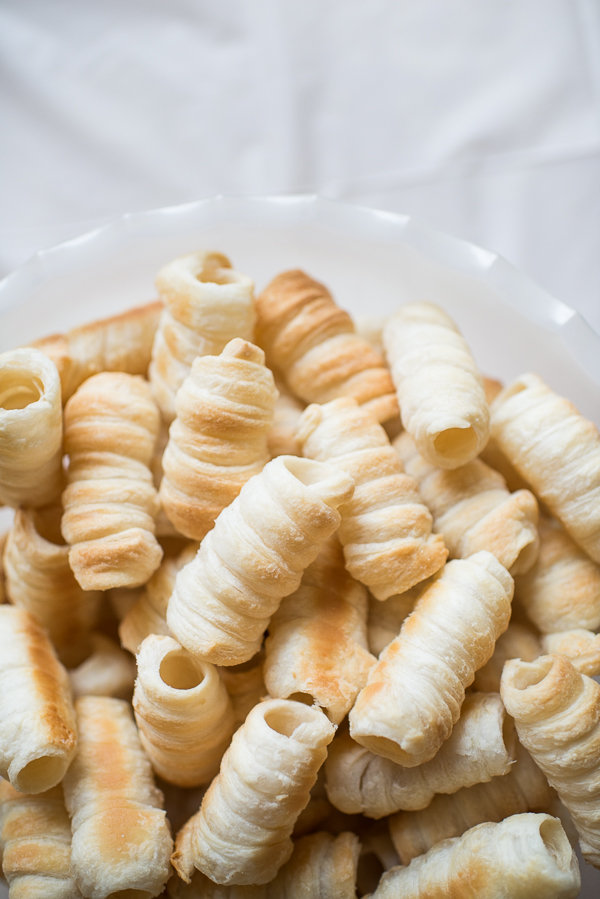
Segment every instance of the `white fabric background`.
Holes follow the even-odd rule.
[[[404,212],[503,254],[560,298],[577,307],[600,332],[600,3],[596,0],[314,0],[78,0],[4,0],[0,6],[0,154],[0,274],[5,274],[37,249],[77,234],[120,213],[189,200],[218,193],[268,193],[309,191]]]

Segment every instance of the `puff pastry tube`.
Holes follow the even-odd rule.
[[[68,672],[73,698],[86,695],[109,696],[128,700],[132,695],[136,672],[135,661],[113,640],[98,631],[91,635],[91,653],[80,665]]]
[[[378,819],[402,809],[413,810],[425,808],[437,793],[451,793],[508,773],[515,759],[516,739],[512,722],[506,715],[499,694],[473,693],[465,698],[460,718],[449,737],[430,761],[414,768],[405,768],[385,758],[373,754],[352,740],[347,732],[337,735],[332,744],[325,764],[327,794],[333,806],[348,814],[361,814]]]
[[[264,652],[261,651],[248,661],[236,666],[218,668],[220,677],[224,683],[233,706],[235,722],[236,727],[242,724],[250,710],[268,694],[264,681]]]
[[[63,486],[62,451],[63,425],[60,380],[56,366],[39,350],[31,348],[20,348],[0,354],[0,505],[41,507],[59,500]]]
[[[384,650],[350,714],[350,733],[356,741],[373,752],[407,767],[414,767],[430,760],[449,736],[459,717],[466,687],[472,683],[475,673],[492,655],[496,639],[505,631],[510,617],[513,586],[512,577],[490,552],[480,551],[466,560],[454,560],[447,564],[441,574],[421,596],[414,611],[404,623],[398,637]]]
[[[65,406],[65,450],[69,455],[68,485],[63,494],[64,513],[61,526],[64,539],[71,545],[69,562],[79,584],[86,590],[132,587],[145,583],[160,564],[163,552],[154,535],[159,506],[149,467],[158,431],[159,415],[148,385],[141,377],[122,373],[103,372],[90,378],[81,385]]]
[[[236,337],[251,341],[256,316],[253,299],[254,284],[251,278],[234,270],[226,256],[213,251],[199,251],[174,260],[160,270],[156,283],[164,307],[155,336],[149,374],[155,396],[165,421],[170,422],[175,418],[175,397],[197,356],[218,355],[229,341]]]
[[[576,669],[568,658],[558,655],[545,655],[532,662],[513,660],[506,662],[501,683],[501,695],[508,712],[514,718],[520,741],[528,750],[569,812],[579,835],[582,854],[587,861],[600,869],[600,787],[599,768],[600,748],[600,685]]]
[[[20,608],[5,604],[0,607],[0,776],[7,778],[18,791],[30,793],[39,793],[52,788],[61,781],[77,750],[77,733],[67,673],[56,657],[47,636],[30,613]]]
[[[473,827],[486,821],[498,822],[511,815],[529,812],[548,812],[552,806],[556,796],[545,777],[524,748],[516,743],[516,764],[502,776],[493,777],[488,782],[476,784],[459,790],[451,795],[436,795],[427,807],[417,811],[404,811],[390,817],[388,823],[393,843],[403,864],[408,864],[413,858],[426,852],[433,846],[443,840],[460,836]]]
[[[279,394],[275,401],[272,425],[267,436],[268,449],[271,457],[282,455],[303,455],[296,434],[298,423],[304,409],[305,405],[291,394],[280,378],[275,377],[275,384]]]
[[[357,486],[352,501],[343,506],[339,537],[344,548],[346,566],[354,578],[367,585],[376,598],[381,600],[403,592],[439,570],[447,559],[447,551],[442,537],[432,534],[432,517],[420,496],[416,480],[404,473],[401,461],[391,446],[385,431],[368,410],[360,408],[352,398],[343,397],[321,406],[312,405],[303,413],[297,434],[305,457],[333,464],[353,477]]]
[[[84,591],[77,582],[69,565],[69,548],[62,539],[60,528],[62,510],[61,506],[51,506],[40,510],[22,509],[17,510],[7,541],[4,556],[6,575],[6,590],[11,602],[31,612],[48,634],[62,663],[68,668],[77,667],[91,652],[91,631],[97,619],[101,594],[96,591]]]
[[[367,604],[366,590],[346,572],[340,543],[333,535],[324,545],[317,559],[305,570],[299,589],[284,599],[269,624],[264,671],[265,683],[271,696],[279,698],[295,698],[298,693],[307,696],[323,709],[333,723],[338,724],[352,707],[359,692],[365,685],[369,671],[376,661],[367,648],[366,622]]]
[[[428,579],[401,594],[394,595],[383,601],[377,600],[369,594],[367,626],[368,642],[371,653],[378,657],[381,653],[398,634],[404,621],[412,611],[422,591],[429,583]]]
[[[9,887],[9,896],[13,899],[81,899],[81,894],[70,872],[71,840],[70,821],[65,808],[62,790],[60,786],[34,796],[18,792],[7,781],[0,781],[0,854],[3,872]]]
[[[129,705],[124,701],[107,697],[81,697],[76,703],[79,731],[79,751],[63,782],[65,803],[72,820],[72,872],[85,899],[104,899],[120,891],[137,899],[150,899],[161,893],[170,873],[169,861],[173,845],[164,811],[162,794],[154,785],[150,763],[141,747]]]
[[[317,557],[323,542],[338,528],[340,517],[337,507],[351,498],[355,483],[347,474],[332,466],[291,456],[281,456],[266,465],[262,472],[249,480],[234,501],[219,516],[214,527],[203,540],[196,558],[179,572],[167,612],[167,622],[176,639],[189,651],[219,665],[235,665],[250,659],[260,648],[263,633],[282,598],[298,589],[304,569]]]
[[[468,831],[461,837],[443,841],[405,867],[393,868],[383,876],[377,889],[369,899],[423,899],[458,896],[462,899],[576,899],[581,883],[577,859],[559,820],[546,814],[527,813],[512,816],[499,823],[482,823]]]
[[[35,341],[30,345],[40,350],[55,363],[60,377],[63,405],[85,379],[102,371],[118,371],[136,375],[145,375],[149,366],[154,338],[163,305],[159,300],[129,310],[112,317],[92,322],[75,328],[64,334],[57,334]]]
[[[221,760],[233,734],[235,722],[233,708],[225,687],[215,667],[208,662],[195,659],[170,636],[149,635],[141,644],[137,657],[138,674],[134,691],[133,704],[141,742],[157,774],[170,783],[186,787],[199,786],[208,782],[217,774]]]
[[[595,631],[600,628],[600,568],[569,536],[557,521],[541,515],[538,527],[540,539],[540,550],[537,562],[528,573],[515,578],[515,595],[530,619],[542,633],[550,633],[579,628]]]
[[[191,826],[191,851],[194,865],[216,883],[231,884],[260,884],[270,882],[292,854],[293,844],[290,838],[296,819],[309,800],[310,792],[334,734],[334,726],[320,710],[293,701],[270,699],[254,707],[243,725],[235,734],[222,762],[220,772],[213,781]],[[187,873],[178,866],[176,856],[173,863],[180,873]]]
[[[175,404],[177,415],[170,429],[169,440],[161,462],[164,474],[160,487],[160,499],[165,513],[178,532],[192,539],[201,540],[212,527],[217,516],[237,495],[248,479],[261,471],[270,458],[267,447],[267,435],[272,422],[276,392],[272,372],[264,366],[264,351],[244,340],[236,338],[227,344],[219,356],[205,355],[194,360],[190,373],[177,393]]]
[[[574,666],[582,673],[590,677],[594,677],[600,674],[600,635],[584,629],[574,629],[572,630],[542,636],[541,643],[545,654],[563,655],[570,659]]]
[[[485,665],[476,672],[473,684],[473,689],[484,692],[499,692],[500,686],[500,681],[504,665],[508,659],[519,658],[525,661],[532,661],[542,654],[543,650],[539,637],[531,627],[511,620],[506,630],[497,640],[492,657]]]
[[[431,464],[446,469],[456,468],[474,459],[484,447],[489,437],[489,411],[481,377],[468,346],[452,319],[438,306],[425,302],[405,304],[388,320],[384,328],[384,343],[399,401],[403,427],[414,439],[420,454]]]
[[[265,349],[269,363],[283,375],[293,393],[307,403],[324,403],[341,396],[350,396],[373,413],[378,421],[384,422],[398,415],[398,408],[392,380],[383,360],[367,341],[356,333],[351,317],[336,305],[328,289],[298,269],[278,274],[257,299],[257,343]]]
[[[354,833],[343,832],[336,836],[322,831],[299,839],[295,844],[292,856],[271,882],[257,886],[220,885],[213,882],[198,870],[194,873],[188,885],[178,877],[171,878],[168,885],[168,896],[172,899],[318,899],[356,899],[357,866],[359,855],[359,839]]]
[[[408,474],[415,478],[424,501],[432,512],[434,532],[441,534],[452,558],[465,558],[482,549],[490,550],[513,576],[528,571],[535,562],[539,549],[537,500],[529,490],[521,490],[511,494],[506,487],[503,477],[479,459],[474,459],[464,465],[449,471],[432,465],[421,457],[411,436],[405,432],[393,441]]]
[[[595,425],[580,414],[570,401],[553,392],[538,375],[527,373],[515,380],[497,396],[492,405],[492,433],[500,448],[541,499],[561,522],[569,534],[588,554],[594,561],[600,563],[600,435]]]

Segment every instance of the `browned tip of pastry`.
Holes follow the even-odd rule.
[[[529,662],[513,659],[506,662],[503,671],[501,682],[501,695],[508,713],[518,721],[522,721],[528,724],[545,719],[568,707],[581,693],[584,687],[582,676],[567,657],[556,655],[546,655]]]
[[[265,365],[265,354],[263,350],[248,341],[238,338],[233,338],[224,348],[221,354],[223,356],[232,357],[262,365]]]
[[[104,590],[119,587],[135,587],[145,584],[160,564],[164,551],[150,532],[140,528],[131,528],[127,531],[114,534],[95,540],[86,541],[72,546],[69,552],[69,563],[77,581],[84,590]]]

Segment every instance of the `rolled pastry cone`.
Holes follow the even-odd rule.
[[[149,635],[141,644],[137,657],[138,674],[133,699],[133,706],[142,744],[157,774],[170,783],[186,787],[199,786],[209,782],[218,772],[222,756],[229,743],[234,730],[234,712],[226,688],[214,666],[207,662],[195,659],[170,636]]]
[[[367,631],[369,651],[378,658],[381,653],[398,634],[404,621],[412,611],[424,587],[429,585],[429,581],[424,581],[404,593],[394,595],[383,601],[377,600],[369,594],[368,605]]]
[[[270,456],[274,458],[280,455],[302,455],[302,451],[296,435],[297,425],[306,405],[290,393],[282,380],[276,377],[275,384],[279,394],[275,402],[273,413],[273,422],[267,436],[267,443]]]
[[[385,874],[370,899],[428,899],[432,897],[458,896],[462,899],[576,899],[581,883],[577,859],[559,820],[547,814],[524,813],[512,816],[499,823],[485,822],[469,830],[460,837],[443,841],[405,867],[395,867]]]
[[[497,396],[492,405],[492,433],[499,446],[517,470],[560,521],[576,543],[583,548],[594,561],[600,563],[600,435],[595,425],[580,414],[570,401],[553,392],[538,375],[527,373],[515,380]]]
[[[5,780],[0,785],[0,844],[3,872],[9,887],[9,899],[34,899],[39,896],[45,899],[81,899],[81,894],[70,872],[71,840],[71,827],[64,803],[62,788],[58,786],[34,796],[18,792]]]
[[[491,778],[488,782],[476,784],[459,790],[451,795],[436,795],[427,807],[417,811],[403,811],[390,817],[388,822],[391,838],[403,865],[409,864],[412,859],[423,854],[440,841],[460,836],[473,827],[486,821],[498,822],[512,815],[530,812],[550,811],[555,795],[545,777],[524,748],[516,742],[516,763],[504,775]]]
[[[62,534],[70,545],[69,562],[79,584],[86,590],[139,586],[147,581],[160,564],[163,552],[154,535],[159,503],[149,467],[158,431],[159,415],[147,382],[140,377],[127,374],[103,372],[90,378],[81,385],[65,406],[65,451],[70,457],[68,476],[69,484],[63,494]]]
[[[204,539],[194,560],[179,572],[167,612],[167,623],[175,637],[189,651],[218,665],[236,665],[253,657],[260,648],[264,631],[282,598],[298,589],[304,569],[317,557],[323,542],[338,528],[340,517],[337,507],[351,498],[354,488],[353,478],[332,466],[290,456],[280,456],[267,464],[261,473],[250,479],[233,502],[219,516],[214,527]]]
[[[499,692],[501,675],[505,663],[508,659],[519,658],[525,661],[533,661],[543,652],[539,637],[533,629],[522,624],[511,620],[506,630],[497,640],[492,657],[486,664],[476,672],[473,684],[474,689],[486,693],[494,693]]]
[[[565,655],[581,673],[593,678],[600,674],[600,635],[584,629],[575,629],[542,636],[541,642],[545,654]]]
[[[269,459],[267,436],[273,417],[273,408],[277,394],[272,373],[264,364],[264,352],[249,342],[236,338],[228,343],[219,356],[203,356],[194,360],[190,373],[177,393],[175,404],[177,415],[170,428],[169,439],[162,461],[164,474],[160,488],[160,499],[165,513],[178,532],[192,539],[201,540],[212,527],[217,516],[236,497],[247,480],[260,472]]]
[[[519,474],[498,446],[494,439],[491,435],[488,442],[480,454],[480,458],[489,466],[502,475],[508,488],[512,492],[523,489],[529,489],[529,485]],[[483,376],[484,389],[488,405],[490,405],[503,388],[503,384],[499,381]]]
[[[599,768],[600,746],[600,684],[578,671],[569,659],[560,655],[545,655],[532,662],[513,660],[506,662],[501,683],[501,694],[508,713],[514,717],[520,741],[528,750],[569,812],[580,837],[581,854],[590,863],[600,868],[600,785]]]
[[[516,739],[512,722],[506,715],[499,694],[472,693],[465,698],[461,715],[449,738],[429,762],[413,768],[406,768],[370,752],[355,742],[345,731],[333,741],[325,764],[327,795],[334,806],[347,814],[363,814],[370,818],[378,819],[402,809],[415,810],[426,808],[437,793],[450,794],[508,773],[515,759]]]
[[[450,471],[432,465],[421,457],[411,436],[404,431],[393,443],[401,458],[408,474],[415,478],[424,501],[432,512],[434,530],[443,536],[451,558],[465,558],[482,549],[491,551],[513,576],[527,572],[535,563],[539,550],[539,539],[536,525],[539,517],[537,501],[531,491],[523,490],[510,494],[502,476],[477,458]]]
[[[100,632],[91,635],[91,654],[77,667],[68,672],[73,696],[77,698],[84,695],[107,696],[123,699],[128,699],[132,696],[136,672],[135,660],[114,641]]]
[[[414,767],[430,760],[449,736],[460,715],[466,687],[472,683],[475,673],[492,655],[496,640],[506,629],[510,617],[513,582],[511,576],[491,553],[482,551],[465,560],[455,560],[447,564],[441,574],[421,596],[414,611],[404,623],[398,637],[384,650],[350,714],[350,734],[356,741],[371,751],[406,767]]]
[[[370,410],[378,421],[384,422],[396,416],[398,408],[391,377],[382,358],[365,339],[357,335],[350,315],[338,307],[327,288],[298,269],[278,274],[257,299],[257,343],[265,349],[270,365],[281,372],[294,394],[307,403],[324,403],[341,396],[349,396]]]
[[[61,781],[75,754],[77,747],[77,736],[69,683],[66,671],[57,659],[47,636],[33,616],[23,609],[6,604],[0,607],[0,776],[7,778],[16,789],[29,793],[39,793],[52,788]]]
[[[403,427],[414,439],[420,454],[431,464],[446,469],[454,469],[474,459],[484,447],[489,437],[489,412],[481,376],[468,346],[452,319],[438,306],[424,301],[403,305],[387,322],[384,329],[384,343],[398,397]]]
[[[220,772],[209,787],[199,812],[192,820],[191,848],[194,865],[215,882],[227,884],[258,884],[270,882],[292,854],[293,846],[290,836],[297,818],[310,799],[310,792],[334,734],[334,727],[320,710],[293,701],[270,699],[254,707],[243,725],[236,733],[222,761]]]
[[[175,397],[197,356],[218,355],[229,341],[236,337],[251,341],[256,316],[253,299],[254,284],[251,278],[234,270],[229,260],[222,254],[210,251],[199,251],[174,260],[161,269],[155,282],[165,307],[160,318],[153,345],[149,375],[155,396],[165,422],[171,422],[175,417]]]
[[[296,820],[292,836],[294,840],[307,834],[315,831],[327,821],[334,812],[332,805],[328,802],[325,786],[325,772],[323,766],[319,771],[317,779],[310,792],[310,797],[309,801]]]
[[[198,870],[194,873],[188,885],[177,876],[170,879],[167,892],[170,899],[318,899],[355,899],[358,861],[360,844],[358,838],[354,833],[344,832],[336,836],[322,831],[302,838],[295,843],[293,854],[271,882],[263,885],[224,885],[216,884]]]
[[[115,588],[106,592],[105,595],[108,601],[108,605],[114,617],[119,623],[123,621],[128,612],[141,597],[145,589],[145,586],[134,588]]]
[[[173,845],[164,811],[162,794],[154,785],[151,766],[141,746],[129,704],[116,698],[87,696],[76,701],[79,732],[79,751],[63,782],[66,807],[72,819],[72,850],[71,869],[83,896],[89,899],[104,899],[115,894],[138,899],[150,899],[161,893],[170,873],[169,861]]]
[[[115,316],[95,321],[75,328],[64,334],[57,334],[35,341],[30,345],[40,350],[54,362],[60,375],[63,405],[87,378],[102,371],[117,371],[137,375],[146,375],[150,362],[153,341],[163,307],[159,300],[138,307],[135,307]]]
[[[342,519],[339,532],[347,567],[352,576],[366,585],[377,599],[383,600],[394,594],[401,593],[438,571],[445,563],[447,551],[442,537],[432,534],[432,517],[420,496],[416,481],[404,472],[400,459],[390,444],[385,431],[369,411],[359,407],[354,399],[345,396],[322,406],[312,405],[303,413],[297,434],[305,457],[333,464],[354,478],[356,486],[352,500],[341,509]]]
[[[152,575],[140,597],[131,607],[122,620],[119,626],[119,637],[123,646],[133,654],[136,655],[143,640],[151,634],[168,635],[172,636],[166,622],[167,605],[174,588],[176,576],[180,570],[194,559],[198,549],[198,543],[192,543],[178,555],[165,557],[157,571]]]
[[[600,628],[600,567],[587,556],[568,535],[558,522],[541,515],[538,527],[540,539],[540,550],[537,562],[527,574],[519,576],[515,581],[515,597],[519,600],[530,619],[542,633],[550,633],[579,628],[595,631]]]
[[[369,671],[377,659],[368,651],[366,628],[367,602],[366,590],[351,577],[345,569],[342,549],[335,535],[324,544],[318,557],[305,571],[299,589],[284,599],[269,624],[264,671],[265,683],[270,695],[282,699],[304,697],[320,706],[334,724],[338,724],[352,707],[360,690],[365,686]]]
[[[0,505],[40,507],[58,501],[64,484],[62,461],[63,421],[60,379],[55,365],[39,349],[21,348],[0,354]]]
[[[60,660],[69,669],[82,663],[91,651],[91,631],[97,621],[101,594],[96,591],[84,591],[77,582],[69,565],[69,549],[61,535],[60,526],[62,511],[61,506],[50,506],[39,510],[17,509],[7,541],[4,556],[7,595],[12,603],[31,612],[48,634]]]
[[[236,728],[242,724],[252,708],[268,694],[264,681],[264,652],[261,651],[248,661],[236,666],[218,668],[219,674],[226,688],[233,706],[235,723]]]

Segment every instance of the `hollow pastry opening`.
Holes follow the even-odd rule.
[[[191,657],[181,650],[173,650],[165,655],[160,665],[159,674],[163,682],[171,688],[179,690],[190,690],[200,685],[204,679],[204,673],[199,668]]]
[[[356,887],[357,885],[357,894],[360,898],[365,895],[373,893],[376,889],[385,870],[380,860],[374,852],[370,851],[360,855],[358,862]]]
[[[450,461],[456,461],[461,460],[476,452],[477,446],[477,435],[472,427],[465,428],[449,428],[437,434],[434,440],[434,446],[437,454],[442,457]]]
[[[287,697],[289,700],[298,702],[304,704],[308,706],[313,706],[315,701],[314,697],[308,693],[296,692]]]
[[[502,401],[505,401],[513,397],[526,390],[527,386],[524,382],[520,380],[516,380],[513,384],[509,385],[509,387],[505,388],[501,395]]]
[[[314,712],[305,705],[299,703],[292,707],[283,705],[272,708],[267,711],[264,716],[265,723],[274,731],[286,737],[291,737],[299,726],[305,723],[311,723],[314,719]]]
[[[512,677],[512,685],[515,689],[524,690],[529,687],[538,685],[550,672],[554,663],[553,657],[549,656],[532,662],[519,662],[513,670]]]
[[[290,456],[285,458],[285,465],[289,472],[297,478],[305,487],[323,481],[331,472],[330,466],[327,466],[313,460]]]
[[[20,410],[40,400],[44,393],[44,387],[40,378],[36,377],[28,370],[11,369],[0,372],[0,408],[7,410]]]
[[[525,573],[530,570],[536,560],[539,549],[539,542],[532,537],[531,541],[520,550],[510,569],[511,575]]]
[[[49,506],[33,511],[33,523],[38,535],[48,542],[59,546],[63,546],[67,544],[62,535],[61,530],[62,507],[58,506]]]
[[[563,870],[570,870],[572,851],[569,841],[559,820],[552,817],[547,817],[541,823],[539,829],[540,836],[544,844],[546,849],[555,862],[558,867]]]
[[[65,762],[63,758],[52,756],[43,756],[30,762],[19,772],[17,789],[26,793],[38,793],[51,788],[61,781],[65,770]]]

